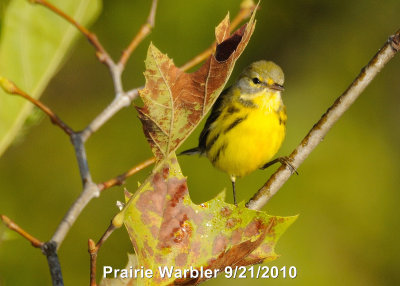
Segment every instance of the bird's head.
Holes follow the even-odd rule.
[[[281,68],[273,62],[269,61],[262,60],[254,62],[247,67],[241,74],[238,81],[238,85],[241,90],[246,93],[249,94],[257,93],[265,89],[272,91],[283,91],[284,89],[283,85],[284,81],[284,74]]]

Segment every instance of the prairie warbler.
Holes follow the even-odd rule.
[[[207,156],[213,165],[219,169],[229,174],[232,182],[234,202],[236,206],[235,183],[237,177],[242,177],[260,168],[265,168],[277,162],[288,165],[293,169],[285,157],[280,158],[270,161],[280,147],[285,136],[285,126],[287,118],[286,109],[281,98],[281,91],[283,91],[284,75],[282,69],[273,62],[261,60],[253,63],[246,68],[232,86],[223,91],[215,103],[200,135],[198,147],[187,150],[181,153],[188,155],[198,154]]]

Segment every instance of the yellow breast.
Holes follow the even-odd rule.
[[[231,175],[241,177],[246,175],[261,167],[272,159],[280,147],[285,136],[286,113],[278,91],[267,95],[265,93],[252,99],[252,104],[243,105],[238,101],[234,101],[223,109],[218,119],[214,122],[207,140],[207,144],[211,146],[207,151],[207,156],[214,166]]]

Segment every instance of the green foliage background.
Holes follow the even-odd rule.
[[[292,177],[265,208],[271,215],[301,215],[277,244],[277,252],[283,256],[268,266],[297,266],[298,278],[268,281],[249,279],[251,285],[379,285],[399,285],[400,221],[398,214],[400,174],[400,112],[400,58],[399,54],[386,67],[298,170],[301,175]],[[263,1],[257,16],[257,27],[249,45],[239,60],[232,78],[251,61],[268,58],[281,65],[286,75],[284,99],[289,114],[287,139],[278,155],[288,155],[338,95],[342,93],[391,33],[400,28],[398,15],[400,4],[398,0],[372,1]],[[0,158],[0,210],[40,239],[49,239],[62,217],[82,189],[72,147],[66,136],[45,118],[34,126]],[[150,40],[181,65],[208,46],[214,38],[213,28],[223,19],[227,11],[236,14],[240,1],[183,0],[165,1],[160,0],[154,32],[137,50],[128,65],[124,80],[126,89],[142,85],[145,54]],[[82,128],[113,99],[113,87],[107,69],[96,60],[92,47],[82,37],[62,69],[52,81],[42,98],[57,114],[76,129]],[[122,111],[87,142],[89,162],[93,177],[98,183],[122,172],[151,156],[135,110],[130,108]],[[89,278],[88,238],[98,239],[117,210],[114,201],[123,199],[122,188],[112,188],[90,203],[70,232],[59,252],[66,285],[87,285]],[[150,1],[119,1],[104,1],[103,13],[92,29],[114,56],[118,56],[147,17]],[[50,285],[46,259],[21,238],[13,236],[12,240],[0,241],[0,285]],[[229,177],[213,168],[205,158],[182,157],[180,161],[184,174],[188,176],[189,187],[193,201],[199,203],[213,197],[225,187],[230,190]],[[126,232],[122,229],[115,232],[100,251],[98,266],[109,265],[120,268],[127,262],[126,252],[133,250]],[[247,200],[266,180],[275,168],[258,172],[238,181],[238,200]],[[146,169],[128,180],[125,187],[134,192],[138,181],[143,181],[151,169]],[[244,281],[219,278],[204,285],[242,285]],[[200,127],[183,146],[181,150],[196,145]],[[0,237],[8,232],[1,225]]]

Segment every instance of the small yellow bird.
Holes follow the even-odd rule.
[[[242,177],[258,169],[263,169],[277,162],[287,165],[295,171],[288,161],[286,156],[270,161],[280,147],[285,137],[287,114],[281,96],[283,90],[284,76],[282,69],[273,62],[261,60],[253,63],[246,68],[232,86],[223,91],[215,103],[200,135],[198,147],[187,150],[181,153],[187,155],[199,154],[207,157],[215,167],[229,174],[232,182],[234,203],[236,206],[235,182],[237,177]]]

